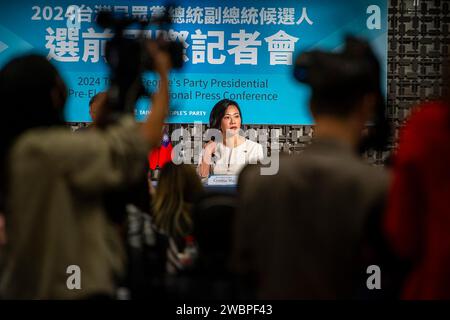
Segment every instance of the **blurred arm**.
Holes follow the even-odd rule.
[[[169,104],[168,74],[170,69],[170,59],[168,54],[160,51],[153,46],[149,46],[149,51],[155,61],[156,71],[160,78],[160,86],[158,91],[152,95],[152,106],[151,113],[141,128],[142,134],[145,140],[149,142],[151,148],[159,145],[163,134],[162,129],[166,118],[168,114]]]

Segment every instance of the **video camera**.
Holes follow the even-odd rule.
[[[151,95],[142,83],[142,76],[144,71],[153,71],[155,66],[152,58],[148,53],[146,47],[150,42],[154,42],[160,50],[166,51],[170,56],[171,60],[171,64],[174,69],[180,69],[183,65],[183,43],[180,41],[171,41],[164,38],[161,33],[157,39],[149,39],[145,37],[145,28],[152,25],[167,29],[171,25],[172,19],[166,9],[161,16],[154,17],[148,21],[125,17],[115,17],[110,12],[104,11],[99,12],[97,19],[97,24],[102,27],[112,29],[114,33],[113,38],[106,43],[105,54],[106,59],[110,68],[110,86],[108,92],[108,100],[103,113],[99,121],[99,126],[104,126],[115,121],[121,114],[133,112],[137,101],[140,97],[150,97]],[[132,25],[139,25],[140,34],[134,39],[125,35],[125,29]]]
[[[339,52],[328,52],[317,50],[306,52],[299,55],[296,60],[294,70],[294,76],[298,81],[309,85],[315,95],[327,98],[331,105],[334,101],[348,99],[349,96],[361,97],[365,94],[370,93],[376,93],[377,105],[373,121],[369,126],[369,134],[362,143],[360,150],[362,152],[368,149],[385,150],[391,136],[391,126],[386,116],[386,103],[381,87],[381,72],[380,65],[376,56],[369,44],[365,41],[352,36],[347,36],[345,42],[344,48]]]

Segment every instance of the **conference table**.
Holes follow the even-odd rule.
[[[233,194],[237,194],[237,176],[229,175],[213,175],[209,177],[202,179],[202,183],[207,193],[220,193]],[[157,181],[153,180],[152,183],[153,187],[157,188]]]

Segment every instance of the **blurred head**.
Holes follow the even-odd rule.
[[[67,90],[63,81],[55,67],[43,56],[37,55],[25,55],[12,60],[3,67],[0,72],[1,121],[0,128],[0,184],[5,185],[6,174],[5,171],[5,159],[10,147],[14,142],[17,137],[27,130],[37,127],[46,127],[64,124],[63,111],[67,96]]]
[[[89,113],[94,124],[96,124],[99,118],[99,117],[101,110],[104,106],[107,100],[107,93],[105,92],[99,92],[90,99],[89,104]]]
[[[297,59],[294,74],[297,80],[310,86],[311,90],[310,108],[313,116],[317,122],[324,118],[351,123],[355,133],[363,129],[367,121],[374,121],[378,142],[373,141],[374,144],[384,144],[389,134],[389,130],[385,116],[385,104],[381,88],[381,69],[377,58],[370,46],[366,41],[353,37],[347,37],[344,48],[341,52],[334,52],[314,51],[302,53]]]
[[[198,202],[194,209],[193,218],[194,223],[193,234],[198,246],[203,264],[211,268],[210,272],[216,272],[220,269],[226,268],[232,251],[232,244],[233,226],[235,214],[237,207],[237,199],[235,195],[229,194],[213,194],[209,193],[203,197]]]
[[[9,130],[17,133],[35,127],[42,127],[63,124],[63,110],[67,96],[67,89],[63,81],[55,67],[43,56],[37,55],[26,55],[14,59],[7,64],[0,72],[0,95],[2,99],[2,119],[8,124]]]
[[[210,128],[218,129],[221,130],[222,134],[226,134],[227,130],[232,135],[238,134],[241,127],[242,121],[242,115],[239,106],[235,101],[227,99],[223,99],[216,104],[211,111],[210,116]]]
[[[347,118],[360,109],[361,102],[368,96],[377,94],[380,88],[379,82],[380,78],[379,64],[375,56],[367,42],[353,38],[348,38],[344,50],[338,53],[332,52],[315,51],[307,52],[299,56],[296,63],[296,74],[297,79],[310,85],[311,89],[311,111],[315,117],[325,115],[340,118]]]
[[[203,186],[195,170],[192,166],[186,164],[176,165],[171,162],[165,164],[161,171],[160,176],[153,200],[153,212],[156,226],[162,231],[171,236],[186,236],[192,232],[192,212],[191,214],[192,205],[203,192]]]

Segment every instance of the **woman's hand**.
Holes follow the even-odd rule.
[[[204,153],[203,157],[202,162],[208,165],[209,167],[212,163],[212,156],[216,151],[217,144],[213,141],[211,141],[207,143],[204,149],[205,150]]]
[[[208,153],[210,157],[213,153],[215,153],[217,145],[214,141],[212,141],[208,142],[205,146],[205,153]]]
[[[200,176],[204,178],[209,176],[210,170],[210,166],[212,163],[212,156],[216,151],[217,144],[213,141],[209,141],[205,146],[204,149],[204,153],[200,163],[199,162],[198,172]]]
[[[167,76],[172,66],[170,56],[166,51],[162,51],[162,50],[158,48],[158,43],[154,41],[151,41],[146,43],[146,47],[148,54],[152,57],[153,61],[153,65],[156,73],[161,77]]]

